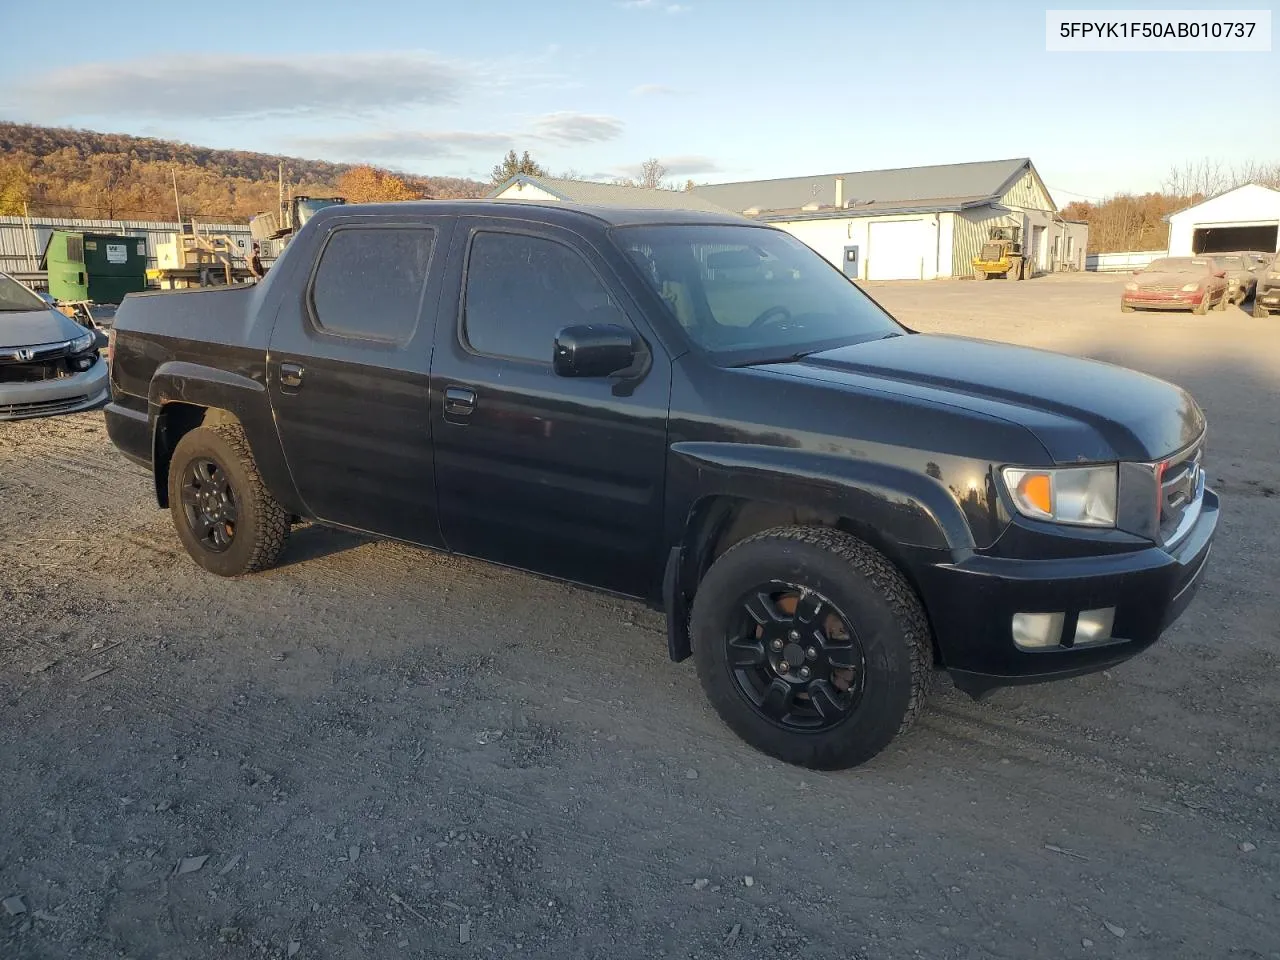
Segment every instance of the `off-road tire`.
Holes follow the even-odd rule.
[[[1120,306],[1121,312],[1126,313],[1130,313],[1135,312],[1136,308],[1133,306],[1122,302]]]
[[[262,571],[277,563],[287,543],[290,530],[290,516],[267,491],[242,428],[232,423],[194,429],[182,437],[175,450],[170,465],[168,487],[170,510],[177,533],[191,557],[203,568],[219,576],[232,577]],[[190,526],[181,500],[181,487],[187,466],[195,459],[210,459],[227,473],[236,502],[238,514],[233,542],[222,552],[214,552],[202,546]]]
[[[1251,312],[1251,316],[1256,319],[1266,319],[1269,315],[1269,310],[1257,303],[1256,298]]]
[[[726,724],[747,743],[785,762],[817,769],[840,769],[859,765],[877,755],[897,736],[906,732],[923,708],[933,676],[931,634],[921,602],[902,574],[881,554],[861,540],[832,527],[786,526],[769,529],[739,542],[717,559],[701,582],[694,599],[691,621],[692,646],[699,679],[710,702]],[[740,596],[754,585],[776,578],[818,591],[842,609],[865,651],[865,682],[859,703],[845,720],[828,729],[805,732],[787,729],[765,716],[741,693],[727,661],[727,642]]]
[[[1224,290],[1223,294],[1215,306],[1214,309],[1220,312],[1225,312],[1229,304],[1233,303],[1229,290]]]
[[[975,280],[982,281],[986,280],[988,276],[986,272],[981,270],[975,269],[973,272],[973,276]]]
[[[1208,313],[1212,302],[1208,293],[1206,293],[1198,304],[1194,305],[1191,312],[1197,316],[1203,316]]]

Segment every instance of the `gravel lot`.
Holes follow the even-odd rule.
[[[0,427],[0,900],[0,957],[768,957],[845,958],[1280,957],[1280,548],[1280,324],[1245,314],[1119,314],[1120,278],[1083,275],[1018,283],[957,281],[869,285],[908,325],[1058,349],[1128,364],[1189,386],[1210,416],[1210,475],[1224,499],[1224,522],[1202,591],[1183,619],[1146,655],[1106,674],[969,701],[942,678],[918,728],[866,768],[827,776],[786,767],[754,753],[729,734],[704,702],[691,665],[667,663],[660,616],[635,605],[486,566],[313,528],[298,530],[281,570],[233,582],[202,574],[184,555],[144,476],[112,451],[98,413]]]

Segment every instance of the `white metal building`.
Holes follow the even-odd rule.
[[[1083,268],[1088,225],[1062,220],[1045,185],[1028,158],[698,186],[692,193],[724,208],[785,228],[854,278],[874,280],[917,279],[971,275],[973,260],[994,226],[1020,226],[1024,244],[1038,272]]]
[[[1250,250],[1263,251],[1280,251],[1280,191],[1255,184],[1246,184],[1165,217],[1170,224],[1169,256],[1188,256],[1207,253]]]

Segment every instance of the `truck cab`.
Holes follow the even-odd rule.
[[[918,715],[938,666],[970,693],[1106,668],[1146,649],[1191,601],[1217,525],[1218,497],[1203,483],[1204,415],[1185,390],[1151,377],[1093,361],[907,329],[828,262],[785,232],[734,216],[493,200],[329,207],[310,218],[262,283],[249,288],[130,296],[115,320],[108,429],[120,451],[152,472],[157,498],[193,559],[210,572],[233,577],[269,568],[282,556],[293,523],[313,522],[397,539],[643,600],[667,613],[670,658],[694,658],[705,692],[726,722],[752,745],[792,763],[824,768],[856,765],[877,754]]]

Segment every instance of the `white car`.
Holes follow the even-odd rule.
[[[0,273],[0,421],[69,413],[92,409],[105,403],[109,395],[107,363],[101,356],[102,336],[63,314],[11,277]]]

